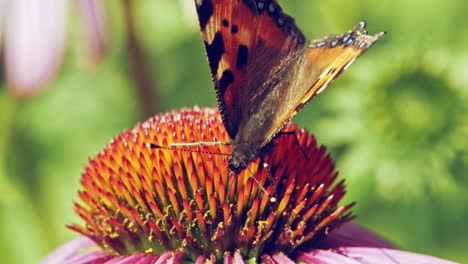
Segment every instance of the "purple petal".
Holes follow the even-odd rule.
[[[108,45],[107,33],[107,29],[105,21],[105,13],[102,5],[102,1],[92,0],[78,0],[78,8],[83,19],[84,29],[84,33],[86,34],[87,44],[87,54],[93,63],[97,63],[103,58],[106,53]]]
[[[117,257],[107,262],[104,263],[108,264],[151,264],[156,262],[159,257],[159,256],[151,254],[141,253],[137,254],[135,254],[127,256],[123,256]]]
[[[110,254],[105,252],[99,251],[95,251],[97,252],[88,253],[76,256],[73,258],[67,259],[66,261],[60,262],[53,262],[51,263],[75,264],[79,264],[92,263],[96,264],[103,263],[107,263],[108,261],[116,258],[116,256]]]
[[[350,258],[330,251],[320,250],[314,250],[313,252],[305,253],[300,253],[298,256],[297,260],[304,263],[311,264],[359,264],[361,263],[357,261]]]
[[[7,1],[5,0],[0,0],[0,49],[1,51],[4,28],[5,20],[5,16],[7,8]]]
[[[319,247],[325,249],[332,249],[338,247],[367,247],[390,248],[397,248],[389,242],[380,237],[371,231],[352,223],[346,223],[334,230],[326,237],[321,241]]]
[[[229,264],[233,263],[233,256],[227,252],[224,255],[224,259],[223,263],[225,264]]]
[[[381,248],[357,247],[343,247],[332,250],[312,250],[311,252],[298,254],[298,260],[306,263],[335,264],[341,263],[348,264],[365,264],[369,263],[390,264],[400,263],[423,264],[455,264],[457,263],[430,256],[402,251],[393,249]]]
[[[163,254],[159,257],[155,263],[156,264],[173,264],[171,263],[177,264],[175,263],[180,263],[182,258],[183,258],[183,253],[179,251],[174,251],[176,252],[167,252]]]
[[[245,263],[242,257],[242,256],[239,251],[236,251],[234,254],[233,260],[232,263],[235,264],[243,264]]]
[[[44,264],[91,264],[89,263],[98,264],[102,263],[109,264],[143,264],[162,263],[166,264],[173,263],[180,263],[183,257],[183,253],[179,251],[173,252],[168,252],[160,256],[153,254],[141,253],[124,256],[116,256],[110,253],[102,251],[93,241],[85,237],[81,237],[71,241],[60,247],[50,254],[39,263]],[[96,251],[89,252],[94,246]]]
[[[207,260],[207,258],[203,256],[200,256],[196,259],[195,264],[205,264]],[[209,263],[211,263],[210,261]]]
[[[66,22],[68,11],[68,1],[58,0],[17,0],[13,1],[8,1],[8,11],[5,15],[5,28],[4,43],[5,69],[7,82],[13,93],[19,96],[31,95],[47,85],[57,72],[62,60],[64,49],[66,33]]]
[[[277,253],[272,256],[268,255],[263,255],[262,258],[262,263],[271,264],[294,264],[295,262],[283,253],[281,252],[279,253]]]
[[[84,237],[81,237],[68,242],[55,250],[43,259],[40,263],[42,264],[63,263],[67,262],[68,263],[74,263],[69,261],[71,260],[83,258],[83,256],[81,252],[86,249],[96,246],[94,242],[88,238]],[[109,257],[109,253],[105,253],[105,257]],[[103,254],[98,257],[104,256]],[[93,260],[94,258],[97,256],[93,256]],[[92,253],[87,253],[90,254]]]

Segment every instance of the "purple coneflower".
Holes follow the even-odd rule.
[[[454,263],[437,258],[396,250],[392,245],[366,230],[349,222],[354,218],[349,211],[353,204],[338,205],[345,192],[344,181],[336,181],[337,175],[333,161],[327,153],[325,147],[317,145],[315,138],[292,123],[283,128],[287,131],[295,131],[299,142],[292,136],[276,137],[274,145],[264,160],[268,167],[262,166],[260,159],[250,164],[248,168],[236,176],[229,173],[226,156],[214,153],[230,153],[230,146],[205,147],[175,151],[148,147],[150,143],[166,146],[174,142],[229,141],[218,111],[210,108],[176,111],[154,117],[142,124],[117,136],[103,151],[90,160],[82,175],[82,190],[78,192],[80,201],[75,204],[75,211],[84,220],[85,224],[68,226],[84,236],[66,244],[49,255],[42,263],[269,263]],[[273,195],[278,201],[271,202]]]
[[[35,94],[48,85],[57,73],[62,62],[66,43],[69,7],[69,0],[16,0],[12,1],[0,0],[0,46],[3,50],[4,67],[7,85],[11,92],[17,96],[24,97]],[[105,52],[106,43],[102,9],[99,1],[89,0],[77,0],[79,9],[84,19],[84,30],[87,36],[88,55],[93,61],[97,61]]]

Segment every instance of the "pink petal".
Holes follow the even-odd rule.
[[[123,256],[117,257],[109,261],[105,262],[105,264],[151,264],[156,262],[159,257],[159,256],[151,254],[139,253],[140,254],[135,254],[127,256]]]
[[[203,256],[200,256],[196,259],[195,264],[205,264],[207,260],[207,258]],[[210,263],[212,262],[207,262]]]
[[[102,5],[102,1],[96,0],[78,0],[78,8],[82,17],[84,26],[84,33],[86,34],[87,44],[87,54],[93,63],[97,63],[103,58],[107,51],[108,46],[107,31],[107,27],[105,21],[105,13]]]
[[[174,251],[176,252],[167,252],[163,254],[158,258],[156,262],[153,263],[158,264],[170,264],[175,263],[173,264],[180,263],[182,258],[183,258],[183,253],[179,251]]]
[[[335,251],[339,253],[354,259],[356,259],[364,263],[378,263],[387,264],[401,263],[424,264],[430,263],[433,264],[455,264],[455,262],[450,261],[426,255],[408,252],[399,250],[391,249],[374,248],[360,247],[350,247],[346,248],[340,248]]]
[[[60,262],[54,262],[52,263],[75,264],[82,264],[87,263],[85,264],[92,263],[97,264],[102,263],[106,263],[110,260],[111,260],[117,257],[112,255],[111,254],[99,251],[95,251],[97,252],[88,253],[81,255],[79,255],[73,258],[67,259],[66,261]]]
[[[236,251],[234,254],[234,255],[232,263],[235,264],[243,264],[245,263],[239,251]]]
[[[3,32],[4,32],[5,16],[7,8],[7,1],[5,0],[0,0],[0,50],[2,46]]]
[[[263,255],[262,258],[262,263],[269,264],[294,264],[295,262],[283,253],[281,252],[279,253],[277,253],[272,256],[268,255]]]
[[[320,250],[314,250],[313,252],[307,253],[300,253],[298,256],[297,260],[304,263],[311,264],[359,264],[361,263],[357,261],[350,258],[330,251]]]
[[[9,6],[5,18],[4,52],[6,77],[8,85],[14,94],[20,96],[31,95],[47,85],[57,72],[61,63],[63,55],[66,35],[66,23],[68,11],[68,1],[58,0],[15,0],[13,1],[8,1]]]
[[[397,248],[389,242],[380,237],[371,231],[360,226],[352,223],[346,223],[334,230],[326,237],[321,241],[319,247],[326,249],[332,249],[338,247],[367,247],[390,248]]]
[[[162,263],[166,264],[173,263],[181,263],[184,254],[179,251],[173,252],[168,252],[160,256],[153,254],[141,253],[124,256],[115,256],[98,248],[94,242],[88,238],[84,237],[79,238],[71,241],[60,247],[50,254],[39,263],[44,264],[91,264],[89,263],[98,264],[102,263],[109,264],[145,264]],[[95,246],[96,251],[89,251]]]
[[[82,258],[82,250],[90,248],[97,245],[93,241],[85,237],[81,237],[68,242],[55,250],[47,256],[40,262],[42,264],[63,263],[72,259]],[[110,256],[107,253],[106,256]]]
[[[393,249],[364,247],[344,247],[331,250],[315,250],[305,253],[299,253],[297,260],[305,263],[316,264],[337,264],[341,263],[348,264],[365,264],[369,263],[390,264],[400,263],[423,264],[455,264],[457,263],[430,256],[402,251]]]

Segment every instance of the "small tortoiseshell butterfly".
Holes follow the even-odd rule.
[[[384,34],[368,35],[364,29],[366,24],[362,21],[352,30],[340,36],[329,36],[307,44],[303,33],[296,25],[294,19],[284,13],[276,0],[195,0],[200,26],[221,113],[223,122],[231,139],[232,151],[229,160],[229,169],[237,174],[260,155],[267,145],[291,118],[309,102],[312,98],[320,93],[353,62],[376,41]]]

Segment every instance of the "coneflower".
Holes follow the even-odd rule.
[[[391,245],[370,232],[348,222],[353,219],[350,209],[354,204],[338,205],[345,192],[344,181],[338,181],[334,164],[324,147],[317,144],[315,138],[293,124],[288,124],[283,131],[294,131],[298,140],[291,136],[280,136],[274,139],[273,146],[261,163],[259,158],[238,175],[229,174],[226,154],[230,153],[230,145],[209,146],[171,150],[150,148],[151,144],[166,146],[173,142],[229,141],[218,111],[209,107],[180,110],[157,116],[119,135],[100,153],[90,160],[82,175],[79,200],[75,205],[75,211],[84,221],[84,225],[72,225],[68,227],[86,237],[70,242],[47,257],[41,263],[284,263],[453,263],[441,259],[395,250]],[[272,197],[276,198],[277,202],[271,202]],[[94,246],[96,250],[88,250]]]

